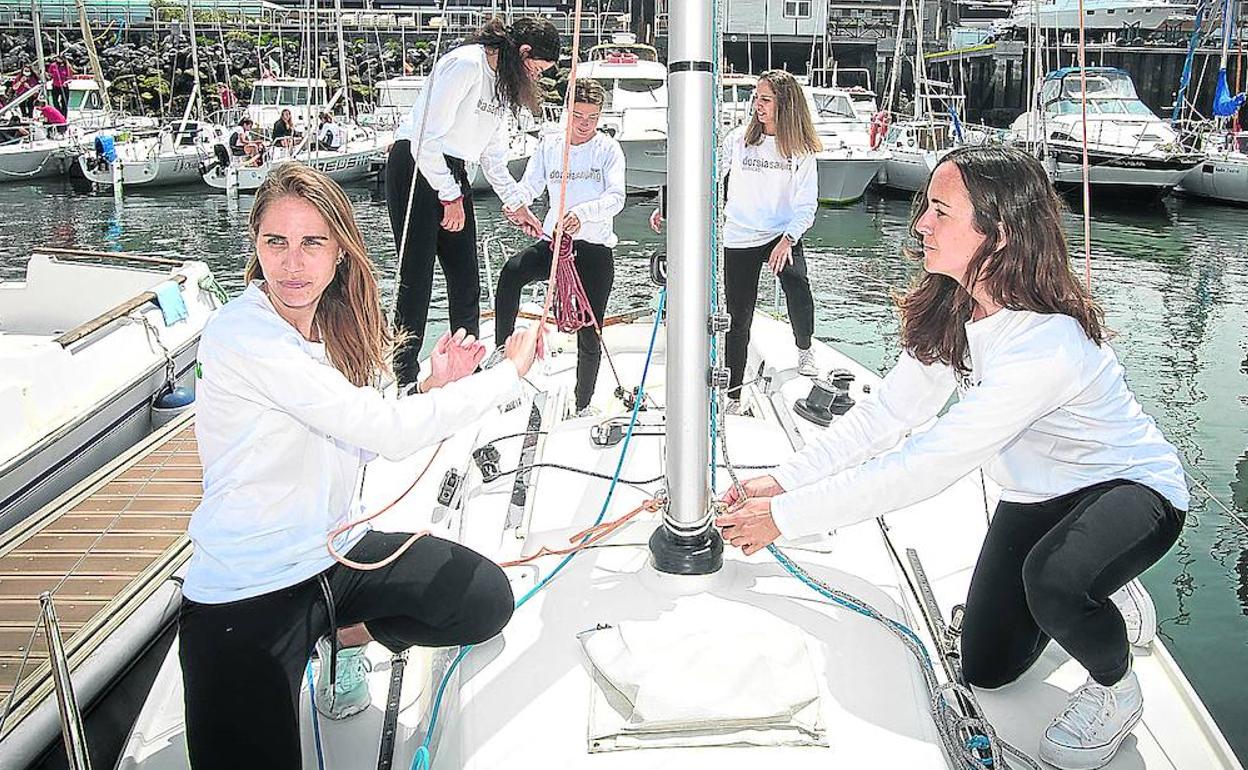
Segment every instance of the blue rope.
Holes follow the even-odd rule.
[[[306,668],[306,676],[309,688],[312,723],[314,735],[318,770],[325,770],[325,765],[319,721],[319,714],[316,706],[315,685],[311,660],[309,659]],[[321,665],[329,665],[324,660]]]
[[[622,471],[627,452],[636,424],[638,413],[644,398],[645,386],[659,328],[662,322],[667,289],[663,288],[660,292],[656,314],[638,392],[613,476],[599,513],[592,526],[596,526],[603,521]],[[436,693],[425,738],[413,758],[412,770],[430,770],[433,764],[429,748],[440,711],[445,691],[453,674],[474,645],[467,645],[462,648],[443,676]],[[515,608],[519,609],[550,583],[580,552],[567,554],[554,569],[516,602]],[[586,535],[581,542],[585,542],[591,535]]]

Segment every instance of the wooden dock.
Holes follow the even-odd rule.
[[[155,433],[23,523],[0,536],[0,714],[12,696],[13,708],[0,731],[1,738],[52,692],[46,640],[39,625],[41,592],[51,591],[71,669],[82,660],[185,562],[191,552],[186,526],[202,495],[202,472],[196,446],[192,415],[187,413]]]

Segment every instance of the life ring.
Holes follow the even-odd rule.
[[[876,149],[882,142],[887,131],[890,121],[890,117],[887,111],[881,110],[872,117],[869,127],[869,144],[871,149]]]

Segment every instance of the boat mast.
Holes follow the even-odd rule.
[[[341,0],[335,0],[335,12],[341,95],[344,102],[345,120],[350,121],[352,114],[352,104],[349,95],[349,86],[344,37]]]
[[[83,38],[87,51],[89,60],[106,115],[112,111],[111,104],[95,44],[88,19],[84,0],[76,0],[76,4]]]
[[[201,86],[195,23],[194,18],[194,0],[187,0],[187,13],[188,33],[190,38],[191,58],[193,73],[193,88],[191,96],[183,115],[178,131],[179,135],[185,131],[186,125],[201,98],[200,92]],[[201,114],[201,110],[194,113]]]
[[[714,111],[713,36],[720,33],[713,25],[712,0],[684,0],[670,5],[669,61],[668,204],[667,251],[668,255],[666,356],[666,470],[669,498],[663,521],[649,541],[656,568],[661,572],[686,575],[716,572],[722,565],[723,543],[710,518],[710,441],[708,429],[710,410],[710,279],[713,207],[711,170],[716,152],[707,119]]]
[[[39,4],[41,0],[31,0],[32,21],[35,40],[37,63],[39,74],[40,89],[42,93],[46,94],[48,79],[42,33],[41,16]]]

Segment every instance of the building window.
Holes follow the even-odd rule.
[[[785,0],[783,14],[785,18],[802,19],[812,18],[812,6],[813,0]]]

